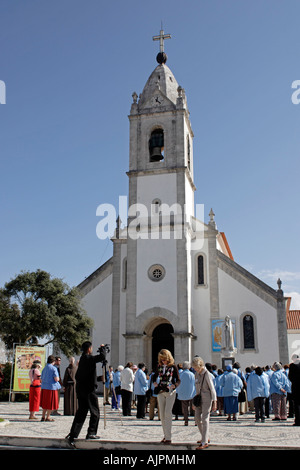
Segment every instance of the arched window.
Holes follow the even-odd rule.
[[[161,129],[155,129],[151,134],[149,141],[149,152],[150,162],[158,162],[163,160],[164,158],[164,131]]]
[[[123,265],[122,282],[122,289],[125,290],[127,289],[127,258],[125,257],[123,261]]]
[[[190,142],[189,135],[187,135],[187,164],[189,169],[191,168],[190,164],[191,162],[190,147]]]
[[[203,285],[205,284],[204,267],[204,256],[202,255],[198,255],[197,260],[197,284],[199,285]]]
[[[246,314],[243,318],[243,335],[244,349],[255,349],[255,343],[254,324],[254,320],[252,315],[248,314]]]

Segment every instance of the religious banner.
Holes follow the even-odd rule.
[[[222,345],[223,327],[225,320],[223,319],[215,319],[211,321],[212,325],[212,351],[215,352],[221,352]],[[236,332],[235,319],[231,320],[231,321],[233,329],[234,339],[234,344],[236,347]]]
[[[30,383],[29,374],[33,361],[37,360],[41,361],[42,367],[43,368],[45,364],[46,351],[46,347],[32,346],[16,346],[15,350],[14,373],[13,391],[18,392],[29,392]]]

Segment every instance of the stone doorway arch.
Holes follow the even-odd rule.
[[[168,349],[174,357],[174,329],[170,323],[162,323],[156,327],[153,331],[152,336],[152,368],[156,367],[158,354],[161,349]]]
[[[155,368],[157,364],[157,360],[158,352],[162,349],[169,349],[174,357],[174,329],[170,321],[165,318],[161,317],[151,318],[147,325],[144,332],[145,344],[145,356],[146,362],[148,369]]]

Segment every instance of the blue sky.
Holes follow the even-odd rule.
[[[294,308],[300,308],[296,301],[300,297],[299,212],[299,190],[300,106],[292,103],[292,82],[300,79],[299,42],[300,4],[298,0],[281,1],[209,0],[154,0],[150,3],[140,0],[118,0],[107,2],[100,0],[2,0],[0,7],[0,79],[6,84],[6,104],[0,106],[0,222],[0,286],[23,270],[44,269],[56,277],[62,278],[70,285],[77,285],[112,255],[112,243],[96,237],[96,209],[100,203],[118,204],[118,196],[128,194],[129,128],[128,116],[134,90],[140,94],[156,63],[158,45],[151,37],[159,33],[161,22],[173,38],[165,43],[169,66],[180,84],[186,91],[194,135],[194,165],[197,203],[205,205],[206,223],[212,206],[218,229],[225,232],[235,260],[276,289],[276,280],[280,275],[285,293],[294,293]]]

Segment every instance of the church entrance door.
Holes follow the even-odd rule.
[[[170,323],[162,323],[156,327],[153,331],[152,336],[152,366],[154,369],[157,365],[158,352],[162,349],[167,349],[171,352],[174,358],[174,338],[172,334],[175,331]]]

